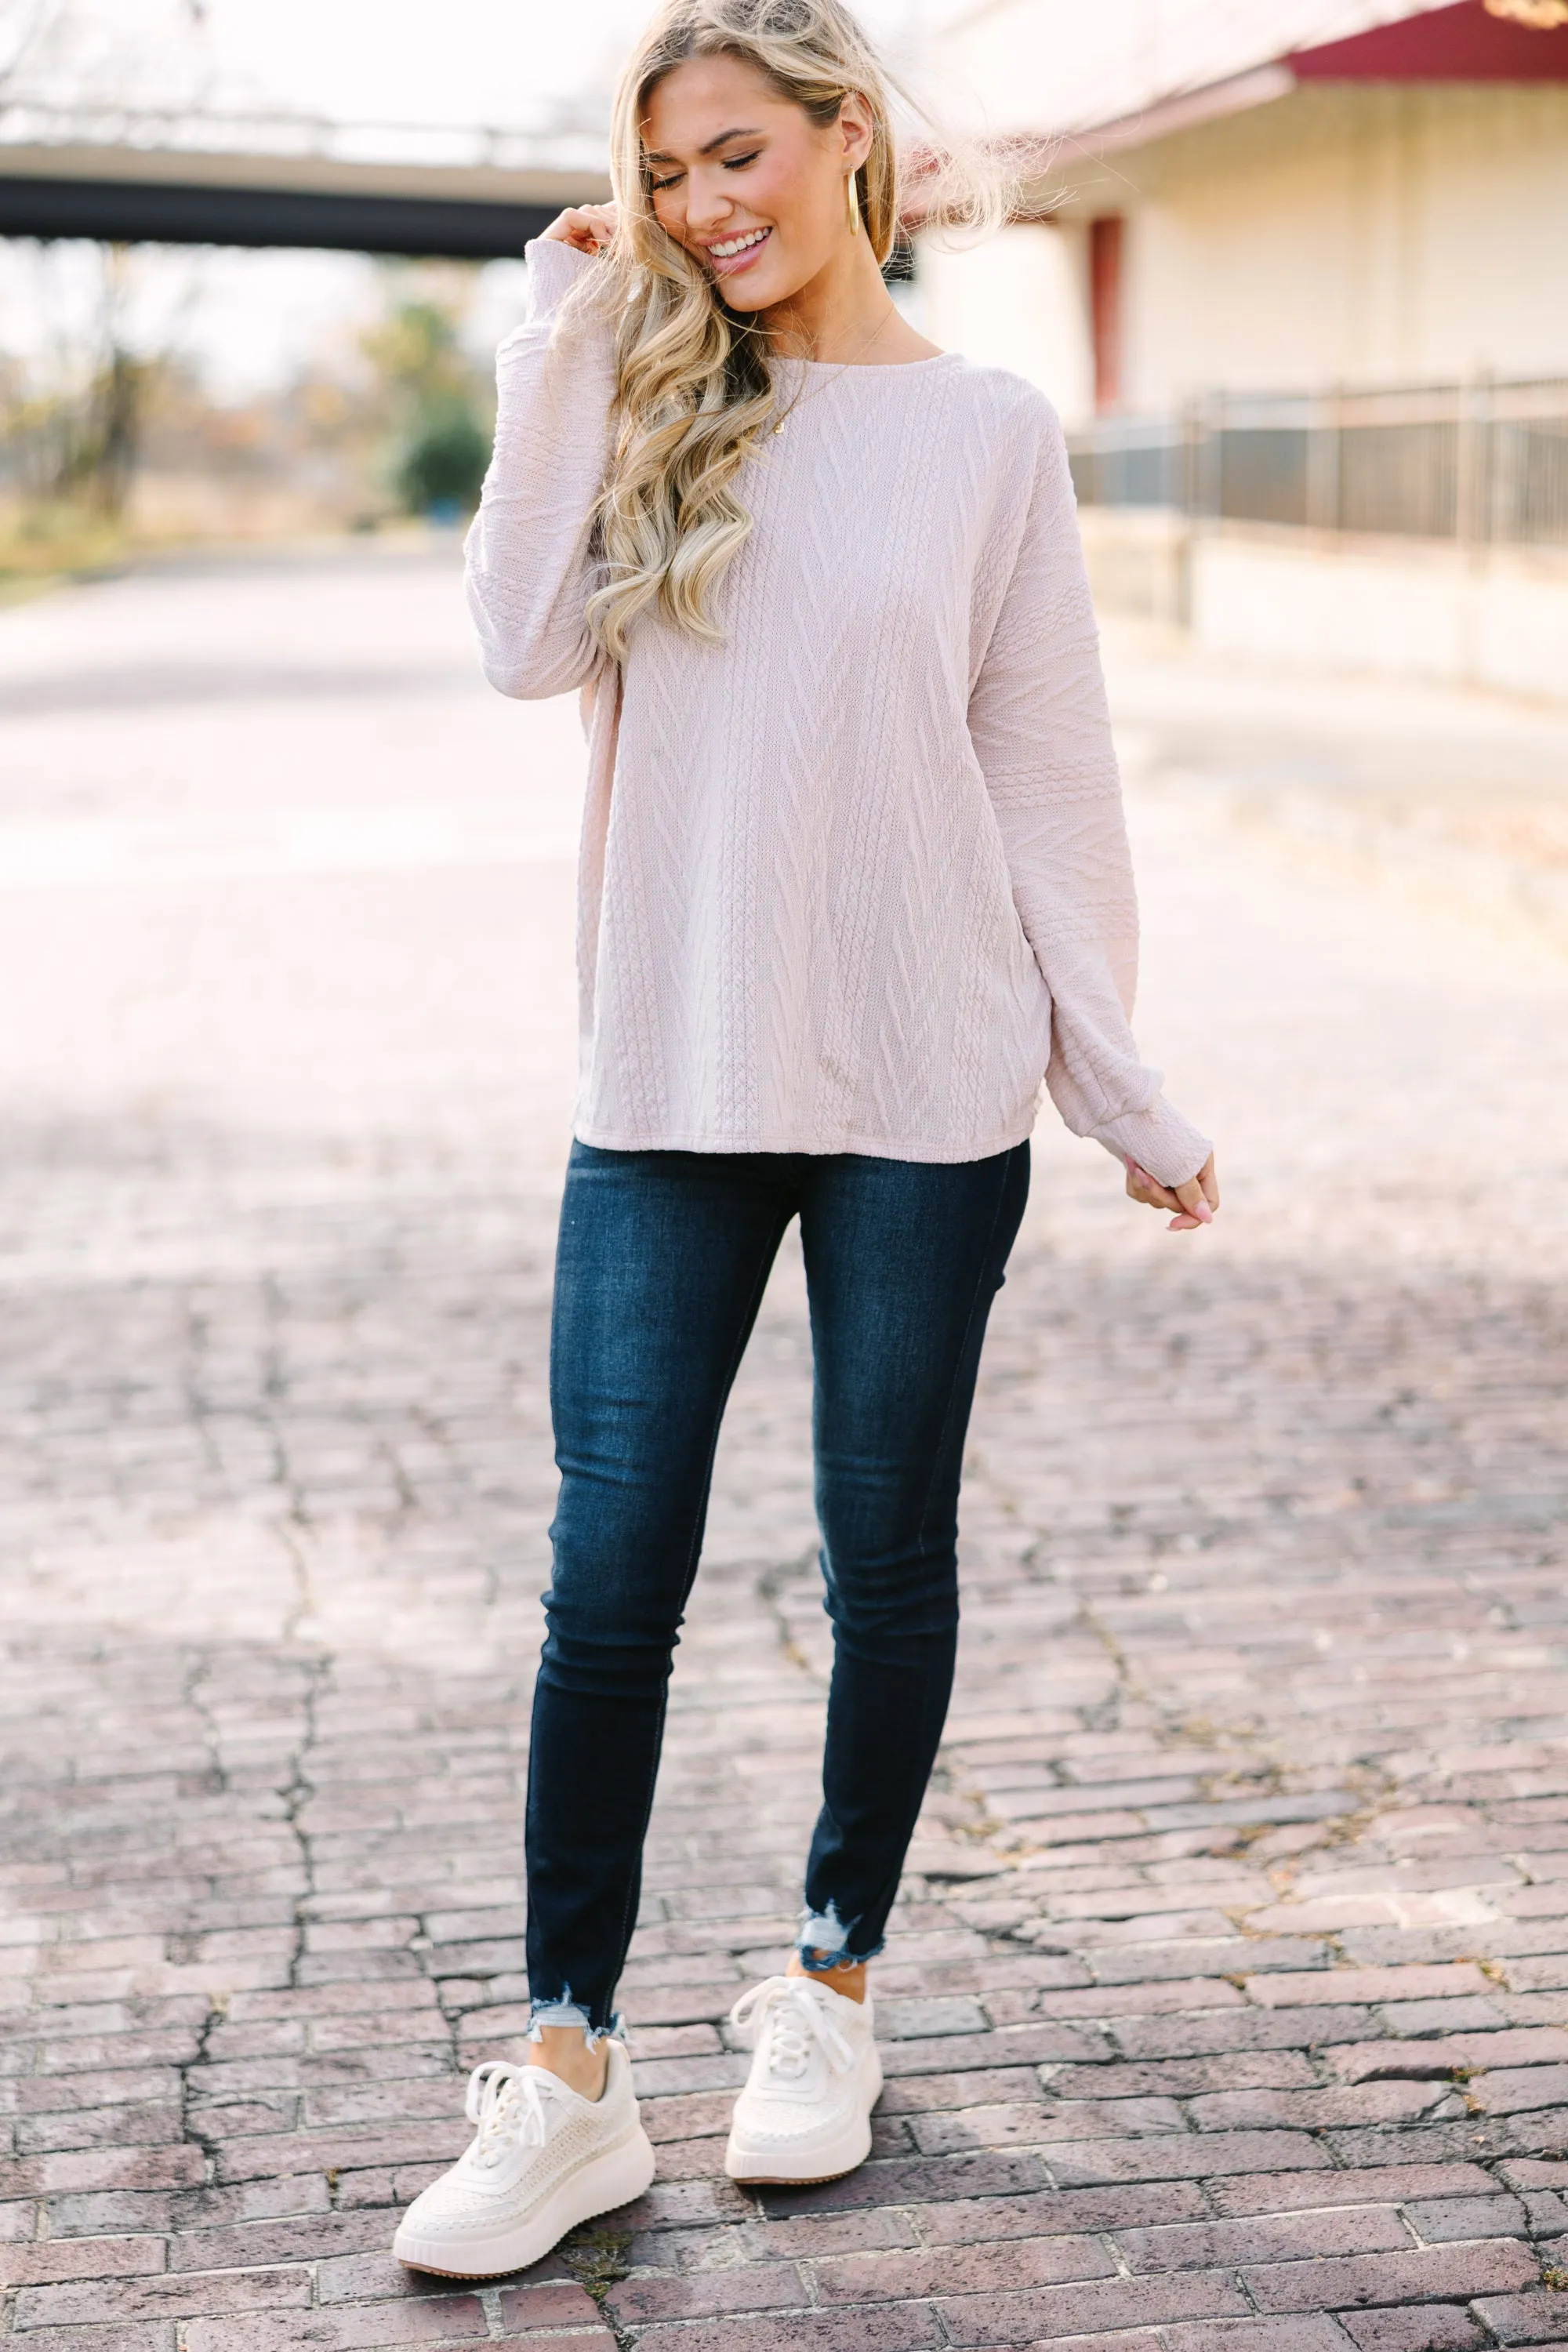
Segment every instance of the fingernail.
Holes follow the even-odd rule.
[[[1213,1213],[1206,1200],[1200,1200],[1193,1213],[1203,1223],[1207,1223],[1213,1222]]]

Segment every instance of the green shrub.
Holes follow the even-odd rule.
[[[469,405],[454,397],[423,410],[397,462],[395,478],[398,494],[406,510],[424,514],[436,508],[468,511],[476,508],[489,454],[489,439]]]

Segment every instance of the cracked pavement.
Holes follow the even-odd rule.
[[[809,1362],[797,1253],[783,1256],[726,1424],[704,1568],[679,1661],[643,1914],[623,1994],[661,2172],[652,2191],[525,2277],[480,2290],[405,2277],[386,2254],[394,2211],[464,2145],[463,2071],[514,2049],[525,2011],[520,1849],[528,1702],[552,1488],[544,1370],[552,1243],[572,1083],[571,852],[580,755],[570,706],[507,706],[477,679],[450,548],[419,541],[175,562],[0,614],[0,1029],[4,1840],[0,1876],[0,2327],[37,2352],[263,2352],[489,2342],[678,2352],[897,2352],[1052,2345],[1095,2352],[1463,2352],[1568,2342],[1568,1747],[1564,1246],[1568,964],[1542,930],[1377,861],[1309,855],[1313,825],[1239,817],[1217,742],[1311,788],[1310,695],[1110,636],[1148,934],[1142,1040],[1220,1144],[1226,1207],[1214,1234],[1176,1238],[1124,1202],[1105,1157],[1041,1123],[1031,1209],[992,1327],[965,1487],[963,1645],[952,1718],[877,1988],[889,2069],[871,2164],[815,2191],[741,2193],[719,2166],[739,2057],[724,2014],[788,1940],[815,1792],[826,1662],[806,1461]],[[1445,824],[1520,739],[1518,711],[1456,697]],[[1378,689],[1379,754],[1406,777],[1444,729],[1432,696]]]

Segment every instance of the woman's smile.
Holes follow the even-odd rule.
[[[734,233],[726,238],[705,243],[703,249],[711,266],[718,274],[729,276],[752,265],[773,234],[771,226],[760,226]]]

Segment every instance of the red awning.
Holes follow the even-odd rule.
[[[1370,29],[1352,37],[1289,53],[1283,60],[1299,80],[1451,81],[1568,81],[1568,25],[1543,31],[1490,13],[1481,0],[1459,0],[1455,4]]]

